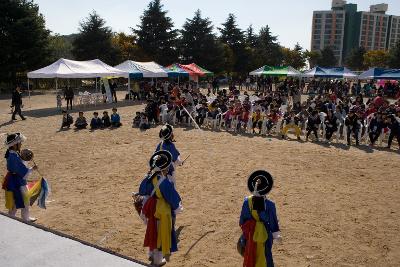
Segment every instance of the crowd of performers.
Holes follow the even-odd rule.
[[[154,266],[164,266],[172,253],[178,250],[177,238],[175,230],[176,215],[183,210],[181,198],[176,187],[176,167],[185,163],[180,159],[180,154],[174,143],[173,127],[167,124],[162,127],[159,134],[161,141],[157,146],[154,153],[151,157],[149,162],[150,170],[140,184],[138,192],[133,195],[135,202],[135,206],[140,216],[146,224],[146,230],[144,242],[144,246],[148,248],[149,259]]]
[[[170,255],[178,250],[177,238],[175,230],[176,216],[183,210],[182,201],[176,187],[176,167],[184,164],[185,160],[181,160],[179,152],[174,143],[173,127],[167,124],[161,127],[159,135],[161,141],[157,146],[155,152],[151,157],[149,163],[150,169],[140,184],[138,192],[133,194],[134,204],[139,215],[147,226],[143,245],[149,249],[148,254],[152,266],[163,266],[169,261]],[[238,251],[244,258],[243,267],[273,267],[272,248],[273,240],[281,239],[275,204],[265,196],[271,191],[273,184],[273,177],[266,171],[260,170],[251,174],[248,180],[248,187],[252,195],[245,198],[241,211],[239,223],[242,233],[237,244]]]
[[[145,117],[146,129],[152,124],[162,123],[166,122],[173,125],[186,124],[194,124],[191,117],[199,127],[209,127],[213,129],[224,129],[238,133],[251,133],[266,136],[276,135],[283,139],[287,138],[287,133],[292,130],[299,141],[303,133],[306,141],[311,137],[317,141],[321,139],[327,142],[331,142],[333,135],[338,142],[341,138],[349,145],[358,145],[364,142],[374,146],[381,143],[387,136],[387,149],[391,147],[393,139],[400,141],[400,98],[390,102],[381,91],[377,90],[377,95],[365,97],[362,90],[358,95],[350,96],[351,88],[356,86],[355,92],[358,92],[358,84],[351,86],[347,83],[338,82],[320,83],[312,80],[309,85],[316,89],[309,89],[314,93],[310,93],[307,100],[301,98],[302,90],[299,84],[291,80],[287,80],[277,86],[273,90],[269,87],[265,90],[252,93],[242,92],[235,86],[230,86],[228,90],[220,90],[214,95],[210,90],[206,93],[187,85],[180,87],[174,84],[162,83],[157,85],[148,93],[147,104],[143,112],[139,112],[133,121],[133,127],[141,127],[141,121]]]

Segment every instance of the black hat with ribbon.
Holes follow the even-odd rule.
[[[167,169],[168,169],[172,162],[172,156],[170,152],[163,150],[162,151],[158,151],[153,154],[149,161],[149,163],[151,170],[156,171],[161,171]]]
[[[172,138],[173,132],[173,127],[171,125],[167,124],[165,124],[161,129],[159,133],[159,137],[163,140],[170,140]]]
[[[248,188],[250,192],[257,196],[264,196],[268,194],[271,190],[273,186],[273,179],[271,175],[271,174],[266,171],[262,170],[257,170],[250,175],[248,179]]]

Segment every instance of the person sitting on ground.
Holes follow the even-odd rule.
[[[105,128],[107,128],[111,126],[111,121],[107,111],[104,111],[103,113],[102,122],[102,126]]]
[[[122,123],[120,121],[120,116],[117,112],[117,108],[113,108],[112,110],[113,114],[111,116],[111,126],[114,127],[118,128],[118,127],[122,126]]]
[[[59,129],[62,129],[66,127],[66,128],[70,128],[70,125],[73,124],[73,117],[69,114],[68,113],[66,110],[62,110],[62,115],[63,115],[61,128]]]
[[[136,115],[133,120],[132,128],[139,128],[141,120],[141,112],[136,112]]]
[[[84,118],[84,114],[81,110],[79,113],[79,117],[76,120],[75,125],[76,129],[86,129],[86,128],[88,124],[85,117]]]
[[[150,129],[150,123],[146,114],[145,113],[141,113],[139,128],[142,130],[145,130]]]
[[[94,116],[91,121],[90,126],[92,130],[102,128],[102,121],[98,116],[98,112],[94,112],[93,115]]]

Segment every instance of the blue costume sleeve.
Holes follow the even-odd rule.
[[[179,194],[175,189],[172,183],[167,179],[163,181],[160,186],[160,190],[163,196],[167,203],[171,206],[172,210],[176,210],[179,206],[180,201],[181,203],[181,198]]]
[[[266,211],[260,212],[259,215],[261,220],[266,224],[268,231],[270,231],[272,233],[279,231],[280,231],[277,217],[275,204],[271,201],[267,199],[266,201],[265,199]]]
[[[15,173],[21,178],[23,178],[29,173],[30,169],[28,169],[20,158],[16,154],[12,153],[11,152],[7,160],[7,168],[11,173]]]
[[[167,150],[171,153],[173,162],[175,162],[178,158],[180,155],[179,151],[176,149],[175,145],[171,142],[169,143],[164,143],[165,150]]]
[[[241,226],[242,225],[248,220],[252,218],[252,216],[251,216],[248,202],[248,198],[246,197],[244,200],[242,207],[241,213],[239,221],[239,225]]]
[[[139,194],[143,196],[148,195],[150,195],[154,187],[153,186],[151,182],[148,178],[148,176],[146,176],[142,181],[139,187]]]

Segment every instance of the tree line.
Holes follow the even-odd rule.
[[[0,22],[0,82],[17,83],[19,79],[25,78],[27,72],[44,66],[62,57],[77,60],[86,60],[98,58],[111,65],[116,65],[127,59],[139,61],[155,61],[164,66],[177,62],[184,63],[190,63],[194,62],[218,74],[244,77],[249,72],[264,65],[278,66],[282,65],[291,66],[297,69],[302,69],[306,67],[308,62],[311,67],[315,65],[324,66],[337,66],[337,61],[331,48],[327,47],[321,51],[307,51],[297,44],[292,48],[282,47],[268,25],[264,25],[257,33],[251,25],[245,30],[239,28],[234,14],[229,14],[226,20],[219,27],[215,27],[208,17],[203,16],[200,10],[196,11],[192,17],[187,19],[180,30],[176,29],[172,20],[164,9],[160,0],[152,0],[142,14],[139,25],[132,27],[129,34],[122,32],[113,32],[104,19],[94,11],[81,21],[78,33],[66,36],[52,34],[45,26],[45,19],[39,12],[39,7],[31,0],[1,0],[0,5],[0,12],[3,17]],[[367,52],[362,48],[355,49],[345,61],[346,65],[355,70],[362,70],[372,66],[400,67],[400,43],[389,51],[371,51]]]

